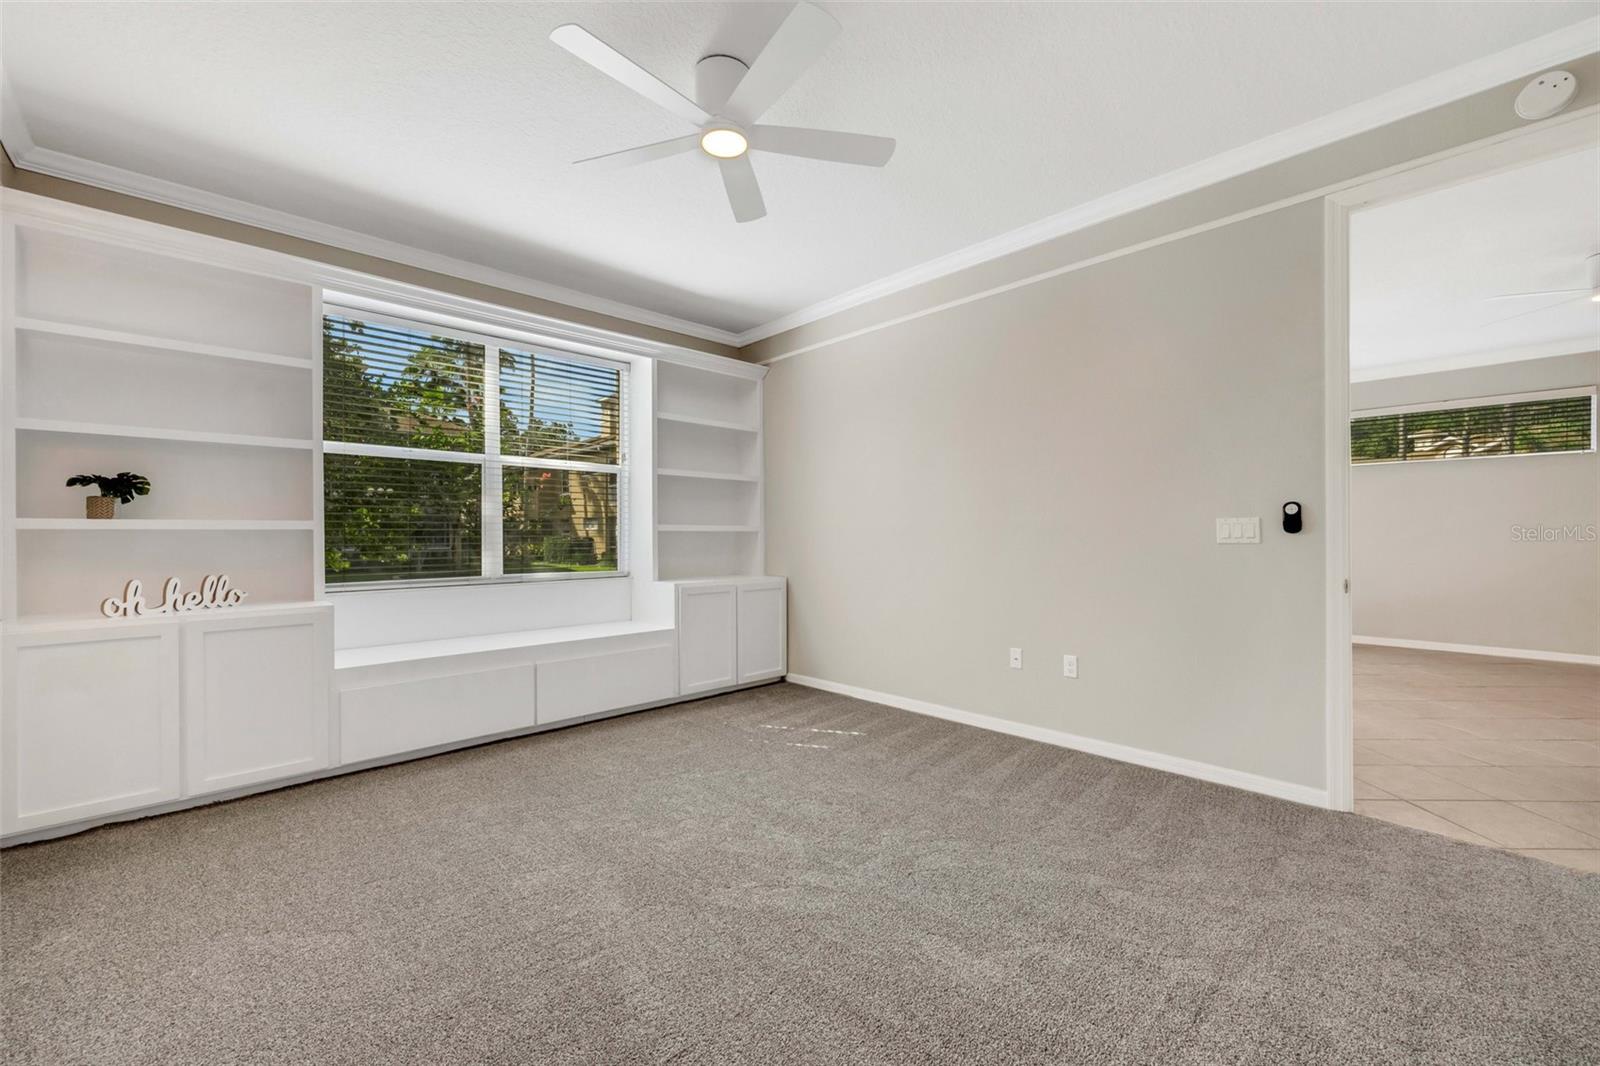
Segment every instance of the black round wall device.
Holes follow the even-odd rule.
[[[1302,531],[1302,509],[1300,503],[1296,501],[1289,501],[1284,504],[1282,510],[1282,527],[1285,533],[1296,534]]]

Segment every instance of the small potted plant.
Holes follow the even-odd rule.
[[[144,476],[128,472],[122,472],[113,476],[80,474],[66,480],[66,487],[93,486],[99,488],[99,494],[86,497],[86,514],[88,519],[111,519],[115,517],[115,505],[118,500],[125,504],[129,503],[137,496],[146,496],[150,491],[150,482]]]

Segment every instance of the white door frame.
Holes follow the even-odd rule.
[[[1349,226],[1351,213],[1600,144],[1600,106],[1591,106],[1429,157],[1330,193],[1324,198],[1325,370],[1325,483],[1324,496],[1327,606],[1326,611],[1326,775],[1328,808],[1345,811],[1353,810],[1352,612],[1349,591]]]

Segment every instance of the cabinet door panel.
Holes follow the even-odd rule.
[[[236,619],[192,624],[186,628],[184,652],[186,746],[185,793],[195,795],[306,773],[329,766],[329,692],[331,661],[331,622],[326,610],[271,619]]]
[[[340,763],[348,764],[530,727],[536,724],[536,681],[534,664],[528,663],[449,675],[373,684],[340,691]]]
[[[678,592],[679,690],[684,695],[730,686],[736,683],[737,672],[736,593],[733,585],[679,585]]]
[[[46,827],[176,799],[179,795],[179,643],[175,627],[156,625],[117,626],[110,624],[95,629],[9,636],[5,641],[3,734],[5,787],[0,792],[0,821],[6,834]]]
[[[619,650],[591,656],[540,662],[537,667],[537,691],[538,721],[541,725],[672,698],[676,688],[676,649],[671,643],[648,647]]]
[[[786,586],[782,581],[768,584],[748,584],[739,586],[737,613],[738,635],[738,679],[741,684],[782,677],[786,667]]]

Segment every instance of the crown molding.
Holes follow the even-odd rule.
[[[34,152],[36,147],[21,112],[5,70],[0,67],[0,144],[6,146],[15,166],[19,157]]]
[[[1353,384],[1506,364],[1532,360],[1595,353],[1597,348],[1596,338],[1578,338],[1508,349],[1500,349],[1435,357],[1425,359],[1352,369],[1350,379]]]
[[[385,304],[393,314],[435,316],[473,330],[510,331],[505,335],[573,351],[610,358],[631,357],[678,363],[715,372],[759,380],[767,369],[752,363],[622,331],[505,306],[276,250],[11,188],[0,188],[0,215],[8,222],[179,259],[315,287],[337,301],[359,301],[362,305]]]
[[[1317,119],[1123,189],[808,306],[737,334],[736,343],[741,347],[946,276],[1388,124],[1600,50],[1600,16],[1573,25],[1445,71]]]
[[[298,238],[508,290],[638,324],[646,325],[732,346],[737,345],[737,333],[668,315],[344,228],[34,145],[13,102],[0,117],[5,145],[16,167]],[[6,100],[14,101],[14,94],[5,92]]]
[[[730,346],[743,347],[781,333],[1350,137],[1596,51],[1600,41],[1600,17],[1593,18],[1429,77],[1345,109],[1123,189],[837,295],[743,331],[735,332],[653,311],[176,183],[39,147],[30,136],[13,94],[0,71],[0,136],[16,167],[319,243]]]

